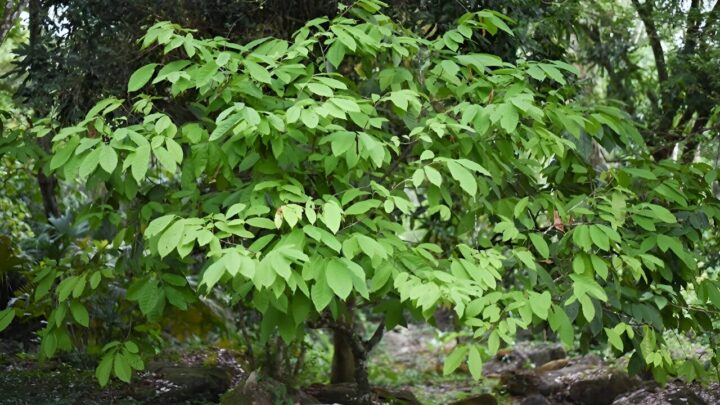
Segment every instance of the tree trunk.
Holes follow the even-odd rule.
[[[43,203],[45,214],[48,219],[59,216],[59,211],[55,193],[57,182],[56,178],[52,175],[44,174],[42,162],[38,166],[36,175]],[[41,5],[39,0],[30,0],[28,9],[29,19],[29,43],[31,48],[37,48],[42,25]],[[37,140],[39,148],[45,153],[51,153],[51,148],[49,135]],[[37,53],[34,49],[32,54],[36,55]]]
[[[364,340],[361,334],[356,329],[352,312],[348,312],[349,316],[346,322],[336,322],[330,326],[333,331],[335,346],[335,352],[333,360],[333,384],[345,382],[355,382],[357,389],[357,396],[353,403],[364,404],[373,404],[373,393],[370,386],[367,367],[367,362],[370,351],[377,345],[382,338],[385,324],[384,318],[381,319],[376,330],[369,340]],[[334,381],[335,378],[343,378],[348,381]]]
[[[333,330],[333,339],[334,353],[332,361],[331,378],[331,384],[355,382],[355,358],[352,349],[351,339],[341,332],[337,330]]]

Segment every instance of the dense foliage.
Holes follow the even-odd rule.
[[[576,65],[562,61],[572,47],[554,43],[569,33],[529,23],[511,31],[512,19],[492,10],[465,12],[453,26],[439,19],[427,25],[425,11],[402,2],[389,10],[376,0],[362,0],[306,22],[294,33],[249,40],[242,34],[232,39],[169,22],[154,23],[141,38],[143,64],[138,69],[89,81],[86,70],[99,71],[108,61],[88,58],[94,40],[117,42],[100,19],[77,23],[71,3],[65,10],[64,27],[90,25],[53,43],[51,28],[37,28],[17,69],[26,73],[19,92],[42,117],[26,125],[28,111],[14,111],[0,143],[1,173],[36,166],[41,198],[49,223],[28,228],[31,203],[17,197],[29,179],[19,176],[0,189],[0,225],[11,237],[0,236],[0,255],[15,259],[27,278],[12,304],[0,310],[0,331],[17,318],[43,317],[41,353],[47,357],[82,347],[99,356],[96,376],[102,386],[113,376],[125,382],[167,338],[163,331],[176,315],[211,297],[227,310],[258,315],[253,344],[263,347],[277,336],[288,346],[303,340],[311,328],[326,328],[343,337],[352,358],[352,379],[368,394],[367,356],[384,331],[413,319],[431,322],[439,309],[452,309],[463,338],[445,361],[445,374],[465,363],[475,379],[481,376],[482,363],[524,329],[547,328],[568,347],[606,346],[629,357],[631,371],[649,370],[661,381],[675,374],[693,380],[707,371],[695,358],[672,358],[663,340],[666,332],[714,335],[720,306],[720,282],[709,269],[720,205],[713,190],[718,168],[700,159],[676,162],[666,150],[688,133],[693,142],[711,132],[715,118],[713,81],[702,82],[703,101],[677,94],[669,81],[659,80],[658,96],[628,90],[642,80],[633,61],[612,65],[592,46],[575,51]],[[625,102],[600,102],[582,81],[589,58],[606,69],[610,82],[605,91]],[[694,45],[714,59],[714,9],[687,12],[709,34]],[[577,24],[585,30],[579,42],[612,39],[621,50],[628,46],[587,18]],[[582,3],[570,2],[544,11],[560,21],[582,12]],[[634,3],[654,45],[647,14],[654,2]],[[679,72],[693,65],[696,80],[708,66],[681,62],[680,54],[671,66]],[[140,35],[133,27],[115,25],[118,35]],[[368,335],[359,324],[361,316],[376,325]],[[613,17],[626,22],[632,9],[626,7]],[[39,18],[42,4],[36,2],[30,18]],[[117,90],[118,77],[130,77],[123,89]],[[43,55],[68,63],[41,63]],[[647,118],[641,132],[632,118]],[[63,51],[37,54],[39,46]],[[508,14],[523,17],[523,12],[509,6]],[[138,61],[125,51],[122,58]]]

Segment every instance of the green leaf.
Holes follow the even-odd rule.
[[[153,74],[157,65],[156,63],[152,63],[144,66],[135,71],[131,76],[128,82],[128,92],[134,92],[142,88],[149,81]]]
[[[513,215],[515,218],[519,218],[524,214],[529,202],[529,198],[527,197],[523,197],[525,198],[520,199],[514,208]]]
[[[201,284],[206,285],[208,290],[212,289],[213,287],[220,279],[225,273],[226,269],[225,262],[223,259],[220,259],[211,264],[205,271],[203,274]]]
[[[100,152],[99,161],[100,166],[108,173],[112,173],[115,169],[117,167],[118,159],[117,153],[115,151],[111,146],[107,145],[103,145]]]
[[[622,170],[626,172],[635,177],[641,178],[649,180],[657,180],[657,176],[649,170],[645,169],[637,168],[622,168]]]
[[[107,385],[112,370],[113,362],[113,357],[114,357],[112,353],[106,353],[102,358],[95,371],[95,375],[101,387],[105,387]]]
[[[164,232],[158,241],[157,249],[161,257],[165,257],[179,246],[181,240],[183,235],[185,224],[185,220],[178,220]]]
[[[87,177],[95,171],[99,163],[100,157],[101,149],[95,149],[90,152],[83,160],[80,166],[79,171],[79,175],[83,178]]]
[[[454,350],[449,354],[445,360],[443,370],[443,374],[446,376],[452,374],[460,365],[464,360],[468,350],[467,346],[456,346]]]
[[[441,186],[442,182],[442,176],[440,172],[431,166],[425,166],[424,169],[427,179],[433,184],[439,187]]]
[[[80,141],[78,138],[70,140],[59,148],[54,154],[50,162],[50,170],[54,170],[64,165],[70,158],[74,153]]]
[[[5,309],[0,311],[0,332],[1,332],[8,327],[11,323],[15,316],[15,310],[13,307],[9,307]]]
[[[379,200],[371,199],[370,200],[366,200],[355,203],[345,210],[345,215],[360,215],[365,213],[372,209],[379,207],[381,202]]]
[[[579,247],[580,247],[587,251],[591,249],[592,245],[592,241],[590,233],[589,226],[585,225],[579,225],[573,230],[572,235],[574,243]]]
[[[353,279],[350,271],[344,263],[337,259],[332,259],[328,264],[325,271],[327,283],[334,293],[343,300],[347,298],[352,290],[353,284]]]
[[[74,319],[76,320],[78,324],[85,327],[89,327],[89,314],[85,306],[81,303],[77,301],[72,301],[70,304],[70,309]]]
[[[158,234],[166,228],[177,216],[170,214],[155,219],[148,225],[144,232],[145,238],[150,238]]]
[[[321,217],[321,221],[335,234],[339,231],[340,225],[342,218],[342,208],[334,201],[329,201],[324,204],[323,208],[323,212]]]
[[[537,233],[529,233],[529,237],[533,245],[540,255],[547,259],[549,256],[549,247],[547,243],[544,239],[542,235]]]
[[[487,345],[489,354],[494,355],[498,352],[500,345],[500,341],[498,332],[495,328],[490,334],[488,338]]]
[[[509,103],[504,103],[499,105],[498,110],[498,114],[500,114],[500,122],[501,126],[506,132],[510,133],[514,132],[517,126],[519,121],[519,117],[517,109],[513,105]]]
[[[311,109],[303,109],[301,112],[301,120],[304,125],[312,129],[317,127],[319,123],[319,117],[317,113]]]
[[[242,117],[242,113],[235,113],[216,123],[216,127],[215,128],[210,135],[209,140],[212,141],[219,139],[234,127],[241,121]]]
[[[333,292],[330,287],[329,287],[325,278],[321,278],[315,281],[317,282],[312,286],[311,298],[315,307],[318,312],[320,312],[329,305],[331,301],[333,296]]]
[[[658,205],[652,204],[648,204],[648,206],[655,216],[657,218],[664,222],[669,223],[676,223],[677,221],[676,217],[669,210],[664,207]]]
[[[583,294],[577,297],[579,302],[580,302],[583,315],[588,322],[592,321],[595,315],[595,309],[594,305],[592,301],[588,296]]]
[[[595,225],[589,226],[589,231],[592,242],[598,247],[604,251],[608,251],[610,247],[609,240],[608,236],[604,233],[602,229]]]
[[[340,67],[341,64],[345,56],[345,47],[340,40],[335,40],[327,52],[327,58],[330,63],[336,68]]]
[[[150,163],[150,154],[151,150],[149,145],[145,145],[137,148],[133,155],[131,167],[131,171],[134,179],[139,183],[143,180],[149,167]]]
[[[491,66],[502,66],[503,64],[502,59],[496,55],[480,53],[476,53],[474,54],[460,55],[456,57],[456,58],[461,65],[471,65],[475,67],[483,73],[486,67]]]
[[[480,380],[482,377],[482,359],[479,350],[476,346],[471,346],[469,350],[467,364],[468,364],[468,368],[472,376],[475,380]]]
[[[327,97],[333,97],[334,94],[331,88],[326,85],[319,83],[309,83],[306,88],[312,93],[320,96]]]
[[[272,82],[272,78],[270,74],[267,69],[257,63],[250,60],[246,59],[243,63],[253,79],[260,82],[269,84]]]
[[[608,266],[606,262],[601,258],[595,255],[590,256],[593,268],[598,275],[603,279],[607,279],[608,275]]]
[[[620,351],[623,351],[624,347],[624,345],[622,339],[618,333],[613,329],[609,328],[605,328],[605,331],[608,338],[609,343]]]
[[[539,318],[544,320],[547,319],[549,310],[552,304],[551,294],[547,291],[545,291],[541,294],[539,294],[534,292],[530,292],[529,297],[529,301],[532,310]]]
[[[467,159],[456,159],[455,161],[468,169],[489,177],[492,177],[491,173],[481,165],[471,160]]]
[[[566,347],[572,347],[574,339],[574,329],[570,320],[564,310],[557,306],[553,308],[548,317],[548,321],[552,330],[558,334],[561,340]]]
[[[249,218],[245,221],[248,225],[259,228],[268,229],[276,229],[275,223],[268,218],[262,217],[256,217],[252,218]]]
[[[474,197],[477,191],[477,183],[474,177],[466,168],[459,164],[453,161],[448,161],[447,165],[452,177],[457,181],[458,181],[462,189],[470,195]]]
[[[132,370],[125,356],[118,352],[114,357],[114,373],[120,380],[124,382],[129,383],[131,379]]]

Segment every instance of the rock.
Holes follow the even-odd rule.
[[[217,402],[220,396],[230,388],[232,379],[231,373],[226,369],[219,367],[187,367],[165,366],[153,371],[163,381],[170,383],[156,396],[156,403],[176,403],[191,400]]]
[[[512,350],[501,350],[496,354],[494,358],[483,365],[483,374],[487,377],[495,377],[500,376],[512,370],[519,370],[525,368],[525,363],[528,360],[518,353]]]
[[[329,403],[350,404],[357,403],[357,387],[355,383],[337,383],[335,384],[314,384],[304,389],[306,393],[315,398],[321,403]],[[403,404],[412,405],[420,405],[420,403],[411,391],[405,390],[392,390],[380,387],[372,387],[373,395],[383,403]]]
[[[518,352],[522,356],[528,360],[533,366],[538,367],[551,361],[566,358],[566,353],[561,344],[545,342],[539,343],[525,342],[521,342],[514,347],[514,351]]]
[[[533,394],[523,399],[519,404],[520,405],[550,405],[550,403],[544,396],[537,394]]]
[[[491,394],[486,393],[484,394],[476,395],[472,396],[453,402],[449,405],[497,405],[498,403],[497,399]]]
[[[541,342],[520,342],[511,349],[502,350],[497,353],[494,359],[490,360],[484,365],[483,370],[484,375],[489,377],[498,376],[511,370],[521,369],[530,366],[538,367],[555,360],[563,359],[567,356],[561,345],[553,343]]]
[[[289,401],[293,404],[305,405],[320,404],[320,401],[302,391],[288,393],[284,384],[269,377],[259,377],[256,372],[252,372],[245,381],[241,382],[222,396],[220,402],[221,405],[273,405],[279,403],[285,403]]]
[[[597,366],[595,366],[572,361],[567,366],[562,368],[540,372],[536,370],[541,382],[539,388],[539,392],[543,394],[548,395],[556,393],[560,393],[570,387],[572,383],[581,379],[583,375],[597,369]]]
[[[504,387],[508,394],[522,396],[538,393],[542,391],[546,391],[544,388],[544,382],[534,370],[526,369],[515,369],[504,372],[500,377],[500,385]]]
[[[571,400],[586,405],[608,405],[612,404],[615,398],[620,395],[631,391],[638,387],[638,381],[630,377],[626,372],[618,370],[600,368],[590,373],[584,374],[576,381],[571,384],[568,390],[568,395]]]
[[[708,405],[717,403],[717,399],[712,394],[702,387],[698,386],[691,386],[676,382],[672,382],[663,387],[653,386],[642,388],[619,397],[611,404],[616,405]]]
[[[570,360],[555,360],[535,369],[519,369],[509,370],[501,375],[500,383],[509,394],[517,396],[545,396],[560,400],[569,400],[575,403],[587,405],[610,405],[617,396],[635,390],[639,385],[639,379],[629,377],[626,372],[600,365],[596,365],[596,358],[578,358]]]

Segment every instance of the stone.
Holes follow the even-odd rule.
[[[221,367],[207,367],[199,366],[195,367],[191,366],[184,367],[176,366],[164,366],[154,370],[155,375],[159,377],[162,381],[168,382],[167,389],[163,389],[156,397],[157,403],[174,403],[192,400],[217,402],[221,395],[227,391],[230,387],[232,382],[232,376],[229,371]]]
[[[285,403],[289,400],[293,404],[304,405],[319,404],[323,402],[302,391],[287,392],[284,384],[278,381],[268,377],[260,377],[256,372],[252,372],[244,381],[238,384],[222,396],[220,402],[221,405],[273,405],[279,403]]]
[[[491,394],[485,393],[483,394],[475,395],[455,401],[448,405],[497,405],[499,401]]]
[[[357,387],[355,383],[337,383],[335,384],[314,384],[304,389],[304,392],[317,399],[319,403],[342,404],[350,404],[357,403]],[[371,387],[373,395],[383,403],[387,403],[413,405],[420,405],[420,403],[411,391],[405,390],[395,390],[378,387]]]
[[[568,397],[575,402],[587,405],[611,405],[617,396],[631,391],[638,387],[638,382],[630,377],[626,372],[618,370],[600,368],[590,373],[583,375],[576,381],[571,384],[568,390]]]
[[[521,405],[550,405],[550,402],[543,396],[539,394],[534,394],[522,399],[522,401],[518,404]]]
[[[500,383],[510,395],[526,397],[535,396],[551,397],[558,400],[568,400],[574,403],[589,405],[610,405],[616,397],[639,388],[639,379],[628,376],[627,372],[596,364],[598,359],[581,357],[576,359],[553,360],[535,369],[511,369],[501,374]]]
[[[500,385],[511,395],[524,396],[537,393],[546,390],[543,389],[544,383],[538,374],[534,370],[526,369],[515,369],[504,372],[500,377]]]
[[[562,346],[556,343],[540,342],[520,342],[512,348],[499,351],[494,358],[486,363],[483,368],[484,375],[488,377],[496,377],[511,370],[515,370],[530,367],[538,367],[550,362],[566,358],[566,353]]]
[[[528,342],[520,342],[512,349],[517,352],[523,357],[532,365],[536,367],[541,366],[551,361],[566,358],[566,353],[561,344],[545,342],[538,343]]]
[[[616,398],[612,405],[708,405],[718,403],[718,398],[702,386],[692,386],[677,382],[671,382],[664,387],[652,386],[641,388]]]

